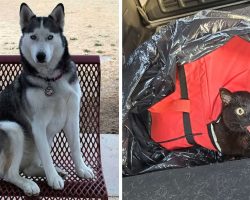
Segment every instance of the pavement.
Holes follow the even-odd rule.
[[[109,200],[118,200],[119,192],[119,135],[117,134],[101,134],[101,151],[102,163],[104,175],[109,197]]]

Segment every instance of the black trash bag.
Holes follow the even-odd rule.
[[[223,156],[222,154],[200,147],[195,147],[174,151],[168,151],[153,141],[150,137],[150,125],[151,127],[150,115],[147,109],[167,96],[175,90],[176,63],[182,64],[193,61],[205,55],[224,44],[235,35],[238,35],[246,40],[250,41],[250,18],[233,14],[228,12],[215,11],[205,10],[193,16],[179,19],[166,26],[161,27],[151,38],[136,49],[129,58],[123,67],[123,100],[122,104],[123,118],[123,175],[127,176],[139,174],[152,171],[173,168],[194,166],[223,161],[234,158]]]

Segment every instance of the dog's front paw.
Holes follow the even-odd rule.
[[[35,195],[35,196],[39,194],[40,193],[40,189],[38,185],[33,181],[28,179],[26,179],[23,184],[22,188],[24,192],[27,196],[31,196]]]
[[[61,176],[60,176],[57,174],[53,175],[49,176],[51,177],[47,177],[47,179],[48,185],[54,189],[58,190],[62,190],[64,187],[64,181]]]
[[[55,167],[56,170],[59,175],[64,179],[66,179],[67,175],[68,177],[68,172],[67,172],[64,170],[58,167]]]
[[[78,176],[82,178],[93,179],[95,176],[92,169],[86,166],[84,167],[83,167],[77,170],[77,172]]]

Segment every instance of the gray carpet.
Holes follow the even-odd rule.
[[[172,200],[245,200],[250,199],[250,159],[244,159],[246,160],[234,161],[230,161],[223,163],[214,164],[203,166],[189,168],[175,169],[150,173],[133,177],[123,178],[123,200],[138,200],[142,199],[147,200],[159,200],[163,199]]]

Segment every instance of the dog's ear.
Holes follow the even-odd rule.
[[[232,93],[228,90],[225,88],[221,88],[220,91],[220,95],[223,105],[227,105],[230,104],[230,103],[232,99]]]
[[[64,24],[64,7],[62,3],[59,3],[53,10],[51,14],[50,13],[49,17],[52,17],[55,22],[59,25],[62,30],[63,30]]]
[[[22,31],[24,27],[29,24],[29,23],[31,19],[31,18],[35,17],[35,15],[32,11],[28,6],[26,3],[22,3],[20,7],[20,24]]]

